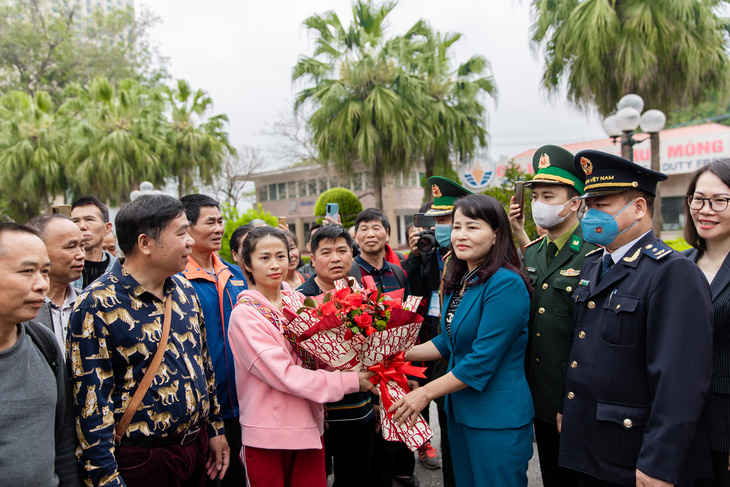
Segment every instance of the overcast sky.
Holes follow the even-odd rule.
[[[260,1],[238,0],[137,0],[135,4],[149,7],[163,21],[152,30],[152,39],[158,43],[162,53],[170,58],[170,72],[174,78],[185,78],[196,88],[206,89],[215,103],[214,113],[225,113],[230,117],[229,134],[233,144],[270,148],[275,142],[261,131],[274,123],[282,111],[291,110],[294,94],[302,88],[291,83],[292,69],[300,55],[312,53],[313,44],[301,22],[310,15],[334,9],[344,24],[349,24],[351,17],[350,0],[276,0]],[[436,30],[462,33],[463,37],[456,45],[457,61],[462,62],[475,54],[481,54],[490,61],[499,93],[497,104],[489,103],[489,154],[492,159],[515,155],[527,149],[550,143],[557,144],[586,141],[605,137],[599,118],[595,113],[583,113],[568,103],[563,92],[551,99],[540,86],[543,64],[542,55],[531,50],[529,42],[530,13],[528,0],[401,0],[389,17],[388,35],[392,36],[403,33],[420,18],[426,19]]]

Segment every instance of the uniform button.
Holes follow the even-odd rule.
[[[549,285],[546,283],[545,282],[542,286],[543,291],[544,290],[548,289]]]
[[[571,361],[571,368],[577,368],[578,365],[577,361],[573,361],[572,363]]]
[[[572,287],[571,286],[567,286],[566,289],[567,292],[571,292],[572,291]]]
[[[538,356],[536,359],[536,363],[539,363],[540,362],[540,358]]]
[[[538,311],[539,314],[544,314],[546,310],[545,309],[544,307],[540,307]]]
[[[573,398],[574,400],[575,394],[573,392],[569,392],[567,395],[568,399],[572,400]]]
[[[589,301],[587,304],[587,307],[590,309],[594,309],[595,307],[595,303],[593,301]]]
[[[620,304],[617,304],[616,308],[617,310],[620,309]]]
[[[584,331],[580,331],[578,335],[580,339],[584,339],[586,337],[586,333]]]
[[[538,331],[535,336],[538,338],[541,338],[541,335]]]
[[[632,421],[628,418],[623,421],[623,424],[627,429],[632,427],[633,425]]]

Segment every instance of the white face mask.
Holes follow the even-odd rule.
[[[541,227],[547,229],[551,228],[563,222],[570,213],[564,216],[559,216],[559,215],[567,204],[571,203],[572,199],[565,203],[557,205],[549,205],[536,200],[532,204],[532,215],[536,224]]]

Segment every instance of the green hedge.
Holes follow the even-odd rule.
[[[234,263],[230,249],[230,238],[233,232],[240,226],[244,225],[257,218],[262,220],[275,228],[278,222],[277,217],[266,211],[262,207],[260,203],[256,209],[252,208],[240,214],[237,209],[228,207],[223,208],[223,215],[225,223],[225,231],[223,235],[221,249],[219,253],[220,258],[230,263]]]
[[[315,205],[314,211],[314,215],[321,218],[317,218],[317,223],[321,223],[324,219],[327,203],[338,203],[340,216],[343,226],[348,228],[354,224],[358,214],[363,210],[362,204],[353,192],[345,188],[336,187],[324,192],[319,197]]]

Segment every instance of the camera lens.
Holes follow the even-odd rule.
[[[425,231],[420,233],[420,237],[417,243],[418,249],[422,252],[426,252],[431,251],[435,247],[436,243],[435,235],[430,231]]]

